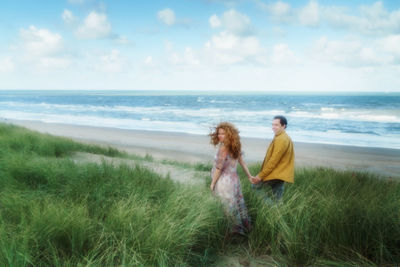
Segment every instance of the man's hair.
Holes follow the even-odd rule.
[[[280,121],[281,126],[285,126],[286,129],[287,127],[287,120],[284,116],[280,115],[277,115],[276,117],[275,115],[273,119],[276,120],[274,119],[279,119]]]

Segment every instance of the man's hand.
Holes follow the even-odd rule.
[[[253,184],[257,184],[261,182],[261,180],[257,175],[255,178],[254,176],[251,180],[252,185]]]

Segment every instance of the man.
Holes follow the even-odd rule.
[[[278,200],[282,198],[284,187],[284,182],[294,183],[294,148],[292,140],[287,134],[285,130],[287,126],[287,119],[283,116],[274,116],[272,124],[272,129],[275,135],[268,149],[262,165],[261,170],[257,176],[252,179],[253,187],[257,192],[261,193],[259,190],[266,185],[271,186],[274,199]],[[267,201],[270,202],[270,199],[266,197]]]

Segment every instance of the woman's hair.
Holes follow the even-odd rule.
[[[224,146],[228,149],[229,153],[234,159],[238,158],[241,152],[241,144],[238,129],[232,124],[228,122],[220,122],[216,127],[212,129],[212,132],[208,135],[212,138],[210,142],[215,146],[219,143],[218,134],[219,129],[223,129],[225,131],[225,135]]]

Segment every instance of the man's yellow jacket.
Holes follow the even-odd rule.
[[[260,173],[258,175],[262,181],[266,181],[275,179],[279,179],[290,183],[294,183],[294,147],[292,141],[284,130],[276,135],[270,144],[263,162]]]

